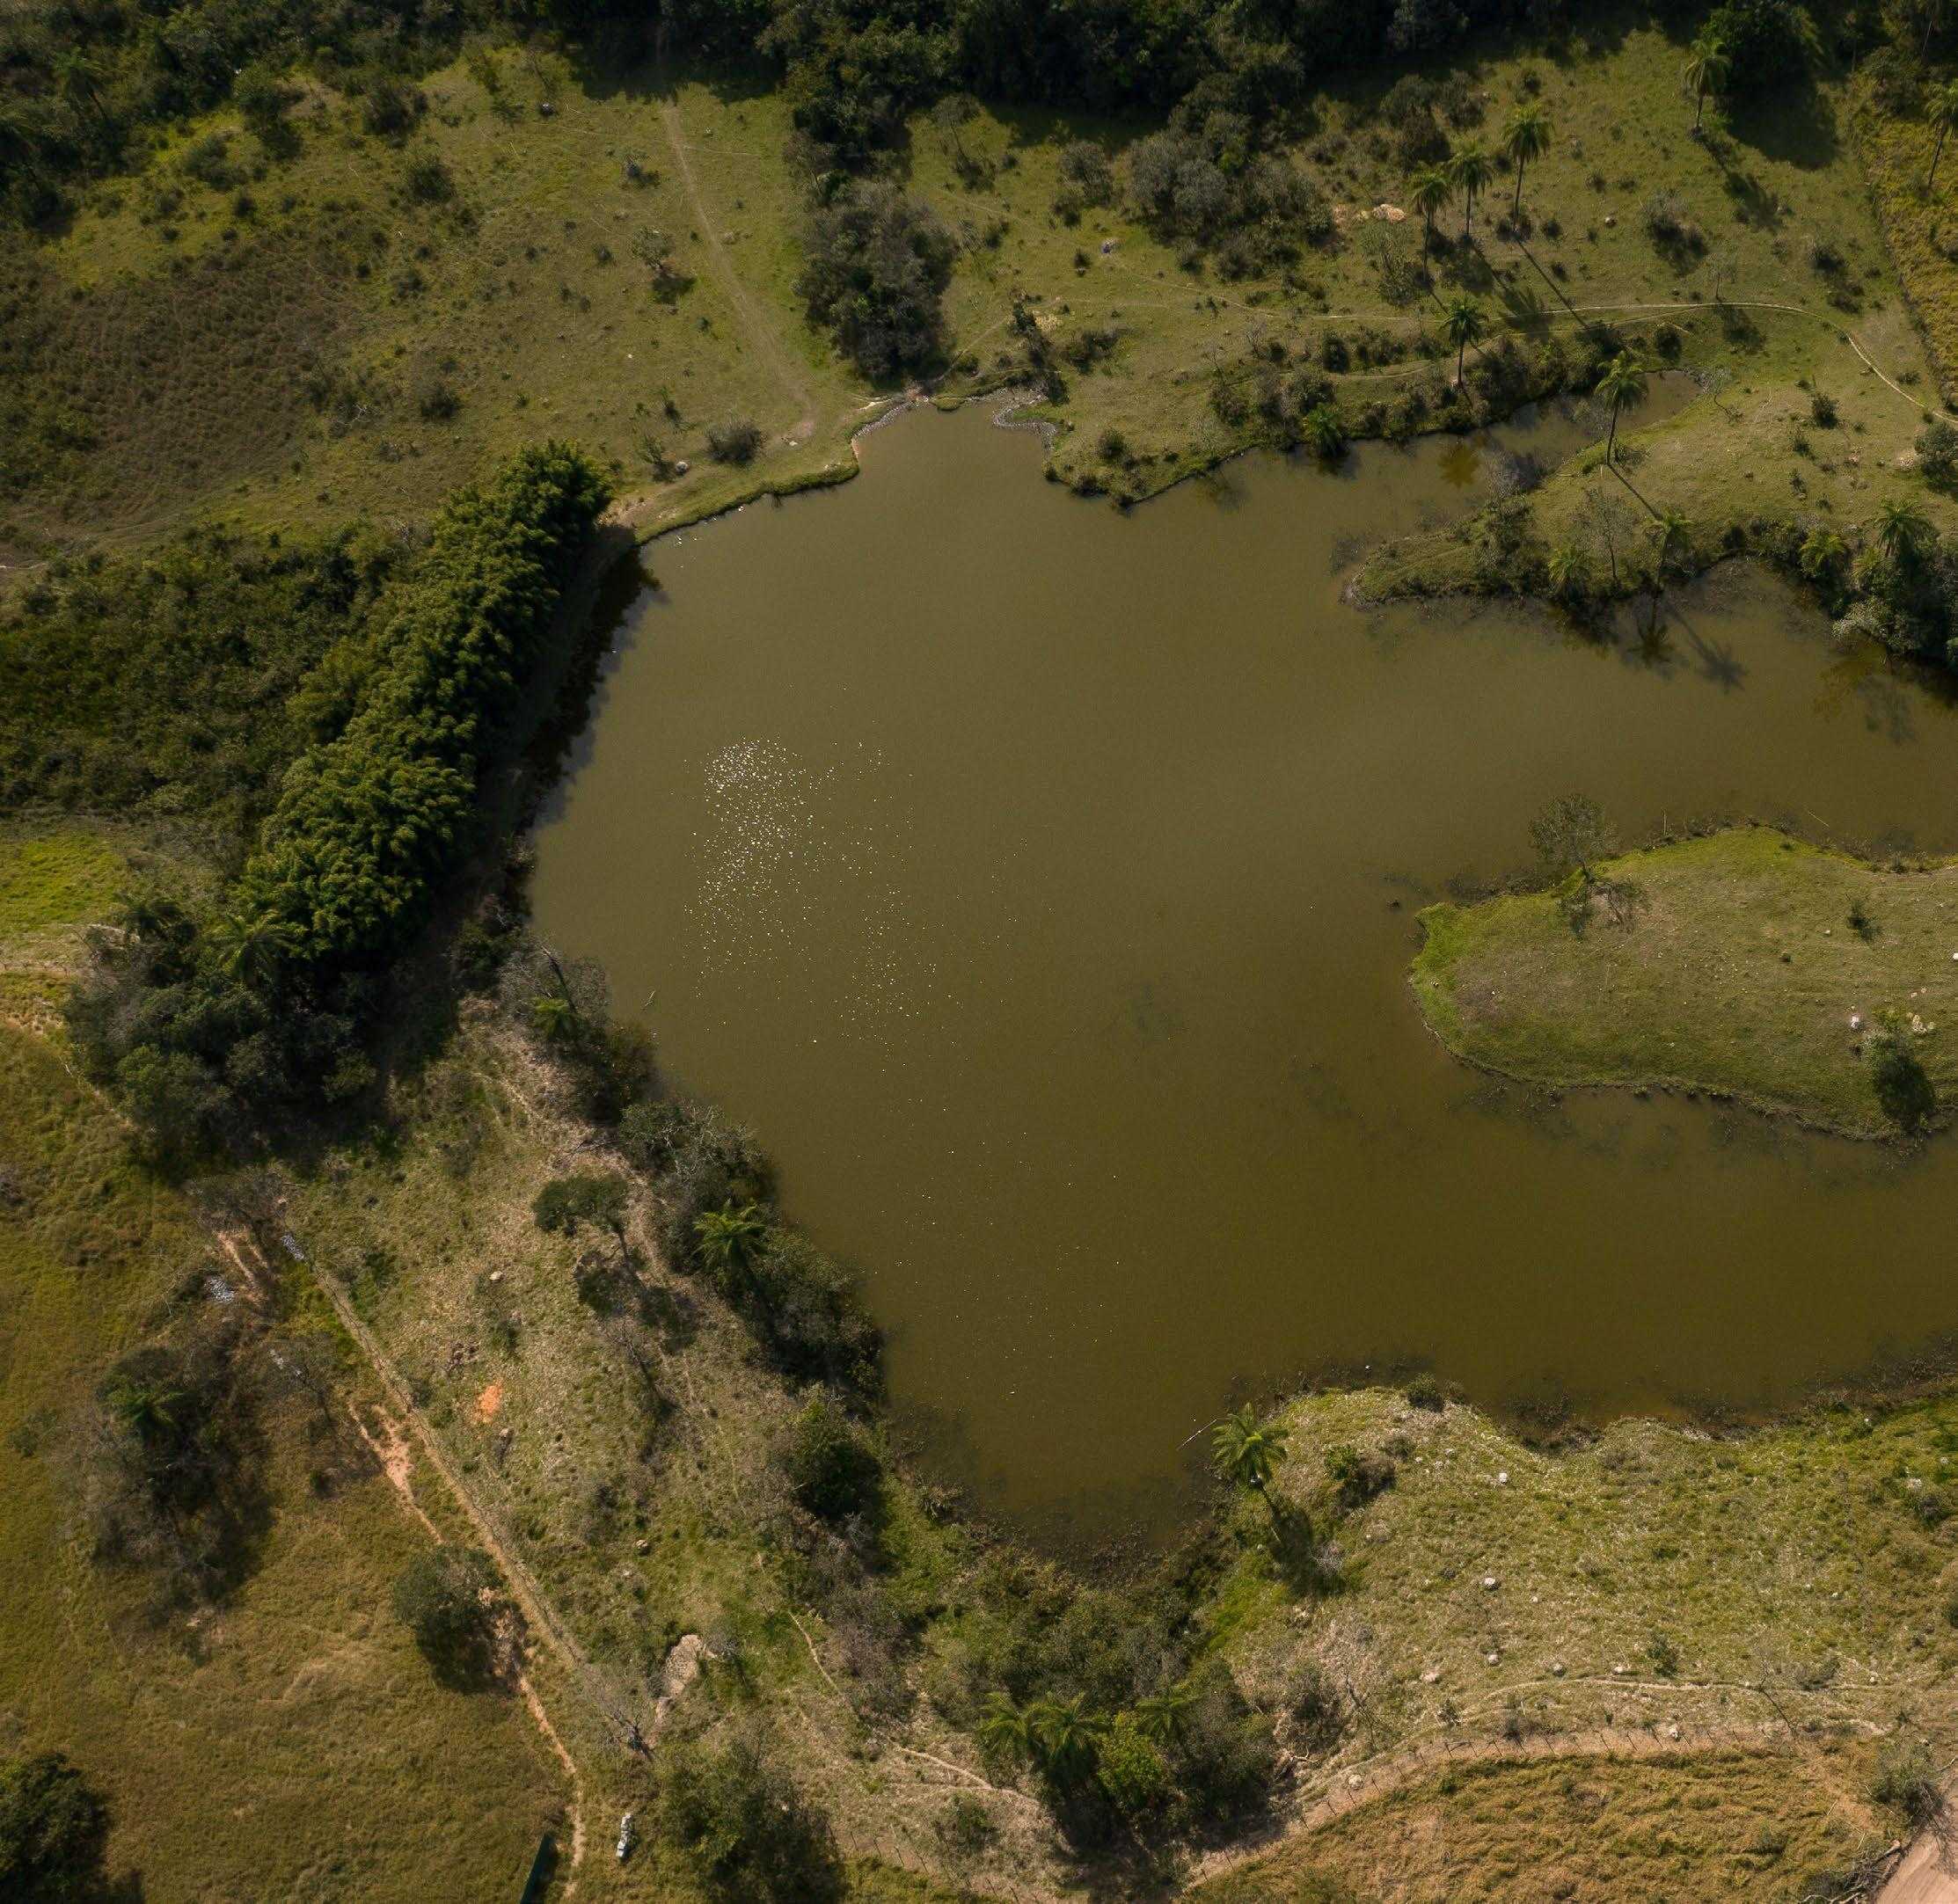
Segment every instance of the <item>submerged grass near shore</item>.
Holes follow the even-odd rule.
[[[1958,1083],[1958,869],[1898,861],[1882,867],[1762,828],[1747,828],[1629,854],[1598,867],[1598,879],[1624,887],[1622,904],[1595,903],[1574,923],[1570,907],[1552,892],[1506,894],[1471,906],[1438,905],[1421,915],[1426,939],[1412,969],[1414,989],[1431,1027],[1458,1056],[1509,1076],[1550,1085],[1609,1084],[1706,1091],[1855,1136],[1894,1135],[1901,1120],[1879,1088],[1884,1048],[1900,1049],[1921,1069],[1940,1107]],[[1939,1107],[1904,1122],[1943,1118]]]

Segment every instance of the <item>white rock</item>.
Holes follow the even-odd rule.
[[[1499,1652],[1492,1651],[1485,1655],[1486,1662],[1492,1667],[1499,1663],[1500,1658]]]
[[[1852,1013],[1848,1021],[1850,1029],[1853,1031],[1859,1031],[1862,1028],[1863,1021],[1860,1014]]]
[[[1432,1685],[1437,1683],[1442,1677],[1441,1669],[1437,1667],[1429,1667],[1422,1672],[1421,1678],[1422,1684]]]
[[[1496,1479],[1496,1485],[1500,1486],[1505,1486],[1509,1485],[1509,1477],[1507,1470],[1499,1471]]]
[[[1626,1665],[1621,1663],[1613,1665],[1611,1670],[1614,1675],[1623,1675],[1628,1673],[1629,1669]]]
[[[1682,1738],[1682,1729],[1676,1722],[1665,1727],[1666,1737],[1676,1741]]]
[[[1553,1676],[1560,1678],[1564,1676],[1567,1669],[1564,1662],[1559,1660],[1552,1662],[1550,1671]]]
[[[1480,1584],[1484,1589],[1493,1591],[1498,1587],[1499,1582],[1496,1577],[1493,1575],[1487,1575],[1482,1578]]]

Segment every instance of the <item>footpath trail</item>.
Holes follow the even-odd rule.
[[[696,217],[714,278],[737,314],[749,341],[758,353],[798,412],[790,434],[797,441],[807,441],[817,426],[813,396],[767,317],[749,294],[722,242],[717,221],[705,202],[691,165],[677,103],[669,93],[660,104],[661,122],[678,173]]]
[[[285,1236],[282,1245],[306,1269],[367,1362],[393,1412],[377,1410],[378,1433],[354,1410],[354,1424],[389,1479],[418,1520],[439,1540],[439,1532],[413,1492],[411,1457],[403,1423],[503,1578],[528,1630],[542,1634],[563,1671],[565,1681],[583,1696],[601,1725],[625,1750],[645,1752],[658,1726],[657,1717],[642,1725],[569,1631],[538,1580],[502,1533],[490,1508],[468,1485],[413,1398],[401,1373],[335,1280],[309,1261],[296,1240]],[[530,1674],[519,1671],[516,1686],[541,1733],[566,1769],[571,1789],[571,1885],[574,1888],[585,1847],[586,1783],[559,1728],[553,1724]],[[264,1267],[264,1258],[253,1238],[245,1234],[219,1229],[218,1241],[235,1262],[250,1274],[250,1258]]]

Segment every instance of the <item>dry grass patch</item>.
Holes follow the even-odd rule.
[[[1562,1904],[1572,1899],[1609,1898],[1618,1904],[1721,1904],[1795,1898],[1823,1873],[1841,1871],[1870,1838],[1870,1820],[1839,1787],[1862,1775],[1865,1754],[1841,1750],[1627,1760],[1554,1758],[1538,1763],[1474,1762],[1438,1772],[1387,1797],[1365,1804],[1252,1865],[1195,1888],[1190,1896],[1204,1904],[1443,1904],[1481,1897],[1516,1904]]]

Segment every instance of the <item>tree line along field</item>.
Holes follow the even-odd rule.
[[[887,399],[841,358],[800,296],[807,194],[790,162],[791,106],[761,83],[603,68],[532,49],[482,52],[424,79],[425,112],[392,136],[367,130],[359,104],[311,81],[296,91],[272,149],[232,111],[200,117],[164,139],[140,172],[89,186],[66,232],[9,263],[17,404],[40,420],[5,473],[14,546],[153,534],[192,514],[275,525],[369,514],[410,519],[492,456],[545,434],[573,434],[604,460],[635,518],[651,529],[754,492],[848,469],[847,437]],[[910,121],[898,172],[954,241],[934,389],[949,398],[991,382],[1045,384],[1056,471],[1072,483],[1142,496],[1252,441],[1297,436],[1298,419],[1267,386],[1321,381],[1348,434],[1395,434],[1449,421],[1444,301],[1469,294],[1532,361],[1553,340],[1582,365],[1582,327],[1601,318],[1647,354],[1662,324],[1680,331],[1681,362],[1729,379],[1749,435],[1749,397],[1788,394],[1811,371],[1863,398],[1836,330],[1845,325],[1906,390],[1933,397],[1853,150],[1852,116],[1897,171],[1923,130],[1819,81],[1794,114],[1735,100],[1697,141],[1681,76],[1684,34],[1604,13],[1527,53],[1458,57],[1429,75],[1437,105],[1391,101],[1387,75],[1320,95],[1289,150],[1307,197],[1258,245],[1191,241],[1139,215],[1132,171],[1156,124],[1039,109],[934,110]],[[1459,245],[1460,204],[1439,211],[1431,286],[1421,276],[1422,220],[1370,217],[1376,206],[1408,210],[1411,153],[1465,142],[1494,148],[1511,109],[1527,100],[1546,115],[1552,141],[1524,181],[1528,232],[1497,233],[1514,183],[1503,170],[1486,192],[1477,247]],[[1892,393],[1879,428],[1903,430],[1907,406]],[[1085,149],[1110,165],[1078,182]],[[1220,383],[1242,398],[1220,415]]]

